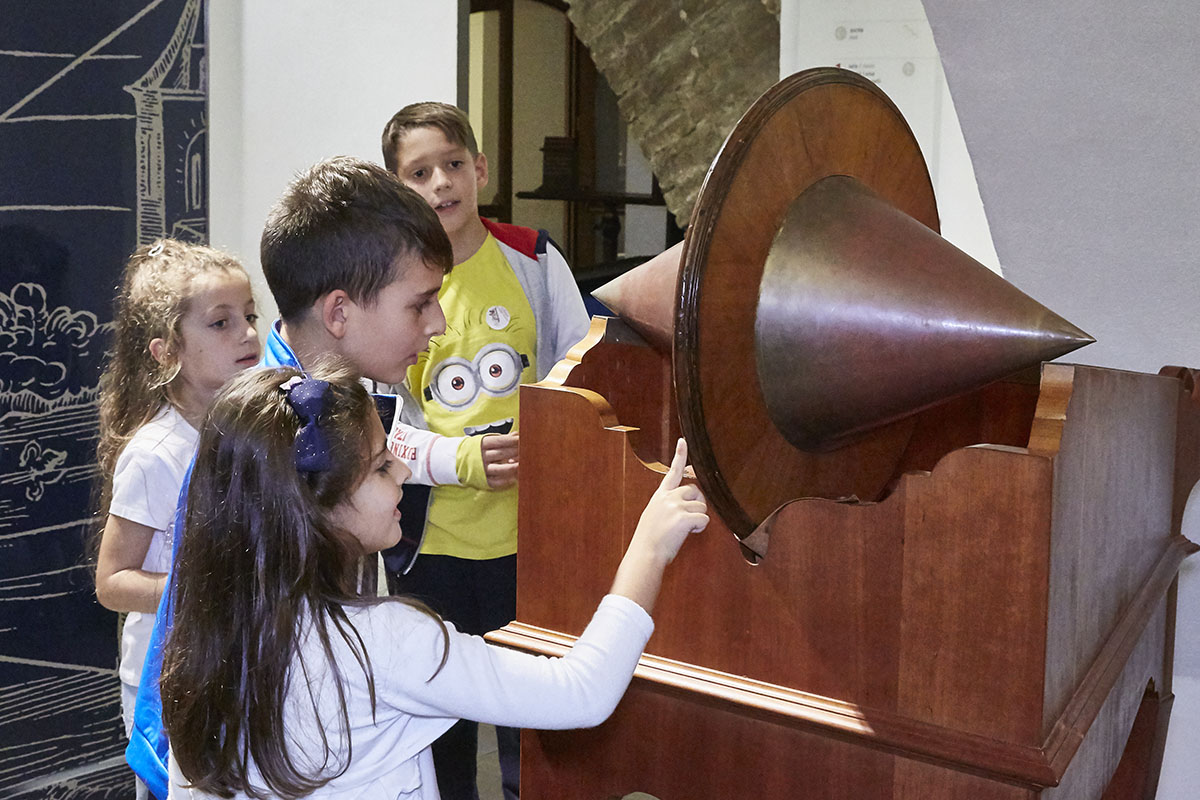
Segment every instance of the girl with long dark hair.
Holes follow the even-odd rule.
[[[567,728],[593,726],[606,719],[624,692],[654,624],[649,617],[665,568],[689,534],[707,525],[706,504],[696,486],[680,486],[687,452],[681,441],[662,484],[644,511],[609,592],[573,649],[561,659],[546,659],[499,648],[448,627],[435,614],[411,599],[363,597],[356,591],[359,558],[394,544],[400,536],[396,506],[408,471],[387,449],[382,426],[367,392],[343,369],[318,369],[309,377],[290,369],[252,371],[236,378],[216,400],[203,427],[188,497],[185,530],[173,583],[175,623],[164,653],[163,715],[171,743],[171,797],[437,799],[430,743],[460,718],[513,727]]]

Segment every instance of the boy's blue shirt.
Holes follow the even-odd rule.
[[[129,745],[126,750],[126,759],[130,766],[158,800],[167,800],[169,783],[167,767],[168,743],[162,723],[162,706],[159,688],[159,678],[161,673],[163,644],[170,627],[173,614],[171,603],[171,573],[169,573],[158,608],[138,691]],[[270,329],[258,367],[302,367],[294,352],[279,334],[279,320]],[[192,469],[190,464],[183,481],[177,503],[172,550],[172,566],[177,556],[182,536],[186,500]]]

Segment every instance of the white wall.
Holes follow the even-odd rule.
[[[938,203],[942,236],[997,273],[1001,270],[956,112],[921,0],[782,0],[780,19],[780,78],[810,67],[837,66],[854,71],[874,81],[898,107],[911,128],[926,159]]]
[[[1200,112],[1195,77],[1200,70],[1200,49],[1194,38],[1200,26],[1200,5],[1193,0],[1168,0],[1132,4],[1116,0],[1015,0],[1001,4],[963,3],[956,0],[926,0],[925,5],[955,98],[1000,259],[1008,280],[1098,338],[1098,342],[1071,355],[1070,360],[1151,372],[1168,363],[1200,366],[1200,285],[1196,277],[1200,239]]]
[[[353,155],[381,163],[379,137],[388,118],[403,105],[422,100],[456,101],[458,3],[420,0],[352,0],[335,4],[319,0],[209,0],[209,66],[210,218],[212,243],[237,255],[254,277],[256,298],[265,324],[275,317],[275,306],[261,277],[258,256],[262,225],[272,204],[297,172],[330,155]]]

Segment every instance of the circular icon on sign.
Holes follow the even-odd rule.
[[[843,26],[838,26],[835,30],[835,38],[839,41],[846,39],[847,33],[846,28]]]

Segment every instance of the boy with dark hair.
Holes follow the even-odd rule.
[[[299,319],[320,296],[339,288],[368,302],[399,275],[396,261],[404,255],[414,256],[444,273],[449,271],[453,256],[435,218],[420,208],[420,196],[398,188],[393,175],[374,164],[350,157],[334,157],[319,163],[297,176],[270,212],[262,233],[260,254],[264,272],[283,319]]]
[[[397,384],[433,335],[441,333],[445,323],[436,297],[444,276],[450,271],[452,254],[441,228],[421,205],[421,199],[376,165],[350,158],[336,158],[320,163],[298,177],[270,213],[263,232],[260,252],[264,275],[281,314],[269,334],[267,353],[282,365],[297,366],[323,354],[341,354],[369,380]],[[282,346],[294,353],[286,358]]]
[[[261,366],[301,368],[325,355],[339,355],[368,380],[388,384],[400,382],[431,338],[446,329],[437,294],[453,262],[450,243],[436,217],[424,201],[379,165],[343,156],[319,163],[296,178],[271,212],[262,237],[261,258],[264,272],[281,314],[268,335]],[[162,664],[162,647],[171,619],[170,587],[163,594],[142,675],[127,760],[159,800],[167,798],[167,743],[162,726],[158,680]],[[451,439],[396,423],[389,438],[389,447],[412,468],[415,479],[428,484],[440,479],[457,482],[453,467],[460,446],[477,446],[479,440],[466,437]],[[180,530],[189,481],[185,476],[176,518],[176,530]],[[176,537],[172,551],[177,554],[180,537]]]
[[[407,374],[406,420],[448,437],[482,435],[481,455],[508,455],[506,464],[493,460],[490,472],[465,448],[458,469],[463,486],[434,486],[420,556],[407,575],[389,572],[389,586],[394,592],[418,595],[464,632],[480,634],[503,626],[515,618],[517,523],[516,461],[519,384],[541,380],[587,332],[589,320],[570,269],[546,232],[485,221],[478,214],[478,193],[488,181],[487,158],[479,152],[467,115],[452,105],[426,102],[405,107],[387,123],[381,140],[386,167],[429,202],[448,235],[455,265],[439,295],[447,320],[447,334],[435,338]],[[446,800],[476,799],[476,724],[462,721],[434,744],[433,753],[442,797]],[[505,797],[516,797],[519,780],[519,733],[501,727],[496,730]]]

